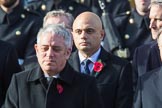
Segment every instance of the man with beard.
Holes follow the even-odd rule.
[[[0,34],[0,39],[7,42],[11,43],[16,49],[17,53],[18,53],[19,63],[22,64],[22,61],[35,53],[33,46],[36,40],[36,36],[39,29],[42,25],[42,19],[35,13],[26,11],[23,7],[19,0],[0,0]]]

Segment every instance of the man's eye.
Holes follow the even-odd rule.
[[[162,21],[162,19],[160,18],[155,18],[156,21]]]
[[[162,21],[162,19],[160,18],[157,20]]]
[[[85,30],[87,34],[91,34],[95,32],[95,30],[90,28]]]
[[[60,48],[51,48],[54,50],[52,51],[59,52],[63,50]]]
[[[82,30],[75,30],[75,33],[80,34],[82,33]]]
[[[48,50],[48,47],[41,47],[41,51],[43,52]]]

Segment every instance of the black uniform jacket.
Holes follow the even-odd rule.
[[[38,14],[29,12],[25,10],[19,4],[12,12],[8,14],[6,13],[0,8],[0,39],[8,42],[15,46],[16,49],[18,54],[18,58],[25,59],[25,58],[34,54],[35,54],[34,45],[36,41],[37,33],[40,28],[42,25],[42,18],[39,17]]]
[[[115,17],[121,13],[123,13],[127,11],[130,11],[131,9],[130,5],[128,0],[100,0],[100,1],[104,1],[106,7],[105,8],[106,12],[110,13],[113,17]],[[100,16],[101,16],[103,11],[101,9],[98,2],[99,0],[90,0],[91,2],[90,6],[92,9],[92,11],[96,13]]]
[[[105,108],[131,108],[132,106],[133,95],[132,82],[132,70],[131,65],[130,63],[115,56],[107,52],[102,48],[101,47],[101,52],[98,58],[98,60],[102,60],[101,61],[104,66],[102,70],[98,73],[97,73],[93,71],[91,75],[97,79],[97,86],[98,86],[101,97],[102,97]],[[73,52],[68,62],[70,63],[70,64],[75,70],[80,71],[80,63],[79,58],[77,50],[76,52]]]
[[[148,16],[143,16],[139,15],[135,9],[132,10],[132,11],[125,13],[123,13],[117,16],[114,21],[115,21],[116,25],[122,40],[123,46],[124,48],[128,48],[130,52],[130,56],[127,58],[130,60],[132,60],[135,49],[139,46],[145,44],[150,43],[148,42],[152,41],[151,32],[149,28],[150,21]]]
[[[72,0],[60,0],[59,3],[55,3],[58,1],[52,0],[39,0],[32,3],[29,3],[27,7],[28,9],[32,11],[33,10],[37,11],[39,13],[43,16],[45,16],[45,14],[49,11],[60,9],[65,10],[65,11],[70,13],[75,17],[79,14],[85,11],[91,11],[90,7],[88,7],[82,4],[76,2]]]

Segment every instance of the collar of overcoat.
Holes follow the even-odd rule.
[[[65,68],[61,71],[59,75],[59,79],[68,84],[71,85],[73,80],[75,76],[76,71],[75,73],[74,71],[68,63],[67,62]],[[39,80],[43,77],[44,77],[43,71],[42,70],[40,66],[38,66],[29,71],[27,79],[28,82],[34,82]]]

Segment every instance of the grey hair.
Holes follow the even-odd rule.
[[[150,9],[152,5],[162,5],[162,0],[151,0],[151,3],[149,7]]]
[[[72,48],[72,44],[73,40],[72,42],[72,36],[71,32],[70,32],[64,27],[62,26],[64,25],[58,24],[51,24],[47,25],[47,26],[40,29],[37,35],[37,44],[41,43],[40,42],[40,37],[45,36],[47,36],[44,34],[48,33],[52,33],[52,35],[56,35],[64,38],[65,42],[65,46],[69,47],[67,48]]]
[[[67,12],[64,12],[66,11],[59,9],[61,10],[57,10],[49,11],[46,15],[43,20],[43,27],[47,25],[46,22],[49,17],[57,17],[64,16],[68,19],[69,23],[69,25],[71,28],[74,20],[74,19],[73,15]]]

